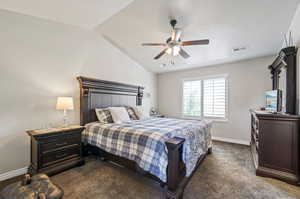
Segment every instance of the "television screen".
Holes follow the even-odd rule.
[[[279,90],[271,90],[273,91],[268,91],[265,93],[266,101],[266,110],[272,112],[277,112],[281,111],[281,91]]]

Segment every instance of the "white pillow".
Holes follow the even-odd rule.
[[[147,117],[147,116],[144,115],[143,112],[142,108],[138,107],[133,107],[134,110],[136,114],[139,119],[140,120],[148,118]]]
[[[112,118],[115,124],[116,123],[129,122],[131,121],[128,113],[126,109],[124,108],[126,107],[109,107],[110,112],[112,116]]]

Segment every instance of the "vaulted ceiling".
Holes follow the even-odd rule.
[[[28,0],[24,1],[16,0],[0,0],[0,8],[65,24],[72,25],[91,30],[98,31],[111,43],[148,70],[155,72],[162,72],[204,66],[276,54],[283,45],[283,36],[287,31],[298,4],[300,0],[286,0],[282,1],[266,0],[172,0],[90,0],[86,1],[80,0]],[[142,47],[141,42],[163,42],[170,36],[171,28],[168,21],[172,18],[178,19],[178,27],[183,29],[182,40],[210,39],[210,44],[206,46],[192,46],[183,48],[192,56],[188,59],[167,55],[158,60],[152,60],[164,47]],[[232,48],[247,48],[239,52],[233,52]],[[175,62],[173,66],[170,61]]]
[[[27,15],[38,17],[45,19],[70,25],[78,26],[84,28],[88,29],[92,29],[99,25],[132,2],[134,0],[0,0],[0,8],[20,13]]]
[[[106,38],[142,65],[152,71],[157,72],[162,72],[180,69],[203,66],[276,54],[280,49],[283,43],[283,39],[284,35],[287,31],[298,4],[300,0],[285,0],[283,1],[265,0],[163,0],[136,0],[120,12],[112,17],[99,27]],[[182,40],[210,39],[210,45],[206,46],[193,46],[184,48],[192,57],[188,59],[184,59],[180,57],[164,56],[158,60],[152,60],[165,47],[150,47],[140,46],[144,42],[164,42],[170,36],[171,28],[169,24],[170,18],[176,18],[179,22],[178,27],[183,28]],[[232,49],[246,47],[246,50],[234,53]],[[161,64],[168,65],[162,69]],[[169,64],[173,60],[175,65]]]

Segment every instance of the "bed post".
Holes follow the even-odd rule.
[[[165,189],[165,198],[168,199],[182,199],[183,195],[183,190],[184,188],[180,186],[182,180],[185,175],[185,168],[182,172],[180,160],[181,153],[181,149],[185,140],[186,139],[180,138],[173,138],[166,141],[166,145],[168,150],[168,158],[167,179],[167,185]]]

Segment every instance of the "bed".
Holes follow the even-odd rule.
[[[207,154],[211,153],[211,133],[210,135],[211,121],[184,120],[167,118],[148,118],[140,120],[135,120],[118,124],[113,123],[105,124],[97,122],[95,108],[117,106],[134,106],[142,104],[143,96],[143,87],[83,77],[78,77],[80,84],[80,115],[81,125],[86,125],[86,130],[83,136],[83,141],[86,151],[99,155],[101,159],[110,161],[131,169],[156,181],[164,188],[165,198],[173,199],[182,198],[185,187],[191,178],[194,172],[205,158]]]

